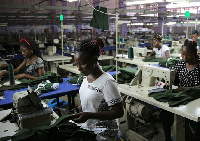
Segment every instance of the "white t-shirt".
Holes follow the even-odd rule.
[[[153,50],[154,50],[156,54],[155,57],[166,57],[165,52],[170,49],[169,48],[169,47],[165,45],[162,45],[162,46],[159,51],[158,48],[153,48]],[[169,52],[169,53],[170,53],[171,52]]]
[[[84,77],[83,81],[79,90],[81,103],[83,112],[94,112],[109,111],[111,107],[109,106],[111,106],[122,101],[122,99],[119,92],[117,84],[113,77],[108,73],[104,72],[100,77],[91,83],[88,83],[87,78],[88,77]],[[85,122],[87,123],[82,124],[82,127],[87,129],[87,128],[93,131],[98,131],[95,133],[102,132],[98,134],[96,134],[108,140],[108,137],[114,137],[109,140],[112,140],[117,137],[118,129],[118,124],[117,120],[107,120],[103,121],[91,119],[90,119]]]

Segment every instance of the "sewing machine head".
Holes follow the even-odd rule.
[[[43,108],[42,104],[37,92],[32,91],[32,90],[30,87],[27,91],[23,91],[14,93],[13,98],[13,107],[16,113],[20,114],[24,113],[28,113],[37,111]]]
[[[173,85],[175,77],[175,70],[171,69],[165,68],[149,65],[142,65],[137,68],[139,68],[137,73],[136,74],[135,78],[134,78],[130,84],[131,85],[138,85],[138,83],[142,86],[148,87],[155,86],[156,80],[158,78],[165,80],[165,84],[169,85],[171,87]]]
[[[147,53],[152,51],[153,50],[148,50],[146,47],[142,48],[138,47],[134,47],[134,56],[140,57],[145,56],[147,56]]]

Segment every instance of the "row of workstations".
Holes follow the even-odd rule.
[[[151,86],[147,85],[142,86],[142,82],[139,86],[137,82],[129,84],[119,84],[119,89],[122,94],[128,97],[132,97],[133,98],[157,107],[161,109],[163,109],[172,113],[174,113],[175,119],[174,117],[173,135],[174,141],[186,140],[185,139],[184,133],[185,135],[185,118],[198,122],[200,119],[200,114],[199,109],[200,107],[198,103],[199,99],[193,101],[185,105],[182,105],[178,107],[171,107],[167,104],[169,103],[160,102],[151,97],[148,96],[149,90],[154,89],[155,89],[155,85]],[[158,62],[144,62],[141,58],[137,58],[131,59],[120,57],[114,58],[113,56],[113,61],[117,61],[119,62],[133,65],[143,67],[143,74],[147,77],[145,78],[137,78],[142,80],[144,82],[152,81],[149,79],[162,78],[172,83],[172,79],[173,75],[170,69],[166,68],[163,68],[158,66]],[[136,138],[136,135],[131,129],[132,126],[129,124],[133,124],[130,120],[130,116],[128,113],[126,116],[126,126],[127,136],[129,136],[129,138]],[[74,74],[78,74],[80,73],[77,68],[77,67],[72,64],[65,64],[63,65],[59,65],[60,68],[70,72],[70,73]],[[130,112],[131,107],[126,107],[126,113]],[[138,140],[139,138],[137,134]],[[101,61],[101,56],[100,59]]]
[[[199,121],[200,115],[198,111],[199,107],[198,104],[198,100],[193,101],[186,105],[172,108],[167,103],[159,102],[154,99],[153,98],[148,96],[148,90],[154,88],[154,87],[148,88],[150,87],[138,87],[138,85],[120,84],[119,85],[119,89],[121,93],[127,96],[129,96],[147,103],[158,107],[171,112],[175,114],[174,131],[176,131],[176,133],[174,133],[174,139],[175,141],[184,140],[184,135],[183,137],[184,131],[184,118],[187,118],[194,121]],[[42,94],[41,97],[42,99],[53,98],[57,98],[57,99],[59,103],[59,97],[66,95],[71,96],[75,96],[79,89],[79,86],[74,85],[70,84],[66,81],[70,79],[71,78],[64,78],[62,83],[61,83],[56,91],[54,91]],[[117,60],[119,62],[123,63],[132,64],[136,66],[146,65],[150,66],[153,64],[158,64],[158,62],[145,62],[140,58],[128,59],[120,57],[116,58],[112,56],[106,56],[104,55],[99,57],[99,61],[108,60],[109,60],[110,64],[111,64]],[[0,99],[0,107],[12,106],[12,101],[13,103],[12,95],[17,91],[9,90],[5,90],[4,93],[4,99]],[[67,63],[59,65],[59,68],[65,70],[74,74],[79,74],[77,67],[72,64],[65,64]],[[55,61],[69,60],[73,58],[70,58],[72,57],[66,58],[62,56],[58,56],[54,55],[56,56],[46,56],[48,57],[43,56],[44,60],[48,62],[55,64]],[[157,70],[169,72],[167,70],[163,70],[159,67],[152,66],[147,68],[149,77],[158,77],[156,76],[162,73],[154,73],[156,75],[152,75],[153,73],[151,73]],[[132,130],[129,128],[127,134],[128,132],[130,136],[133,135]],[[23,89],[20,89],[18,92],[27,90],[27,88]],[[127,128],[130,127],[130,125],[127,125]],[[161,75],[160,77],[166,77]],[[126,123],[129,124],[129,122]],[[56,70],[51,70],[54,71]]]

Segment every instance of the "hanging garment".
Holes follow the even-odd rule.
[[[93,11],[93,17],[90,23],[90,26],[95,28],[105,30],[109,30],[108,17],[108,15],[107,14],[103,14],[106,13],[107,13],[107,8],[103,7],[96,6],[95,9],[97,9]],[[100,12],[98,11],[102,11]],[[102,12],[103,12],[102,14],[101,12]]]

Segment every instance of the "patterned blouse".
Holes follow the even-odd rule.
[[[28,65],[27,64],[24,68],[24,73],[37,77],[39,76],[38,69],[39,68],[45,67],[44,66],[44,62],[42,58],[38,57],[33,63],[34,64]],[[28,59],[23,60],[27,63]]]
[[[186,63],[182,60],[181,60],[176,64],[175,68],[177,75],[178,80],[179,82],[179,86],[186,87],[191,87],[200,85],[200,65],[199,65],[195,68],[192,70],[191,71],[187,70],[186,65]]]

